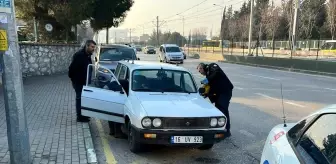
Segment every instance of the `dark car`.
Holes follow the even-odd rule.
[[[142,51],[142,47],[140,45],[136,45],[135,47],[138,52],[141,52]]]
[[[100,45],[102,46],[98,46],[96,56],[97,61],[97,66],[98,70],[97,70],[98,86],[103,87],[112,79],[108,70],[112,71],[114,74],[118,61],[125,60],[141,60],[136,55],[133,48],[130,47],[126,45]]]
[[[147,54],[156,54],[156,52],[155,47],[151,46],[146,46],[144,49],[144,53]]]

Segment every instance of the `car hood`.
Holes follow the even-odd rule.
[[[209,102],[203,98],[196,94],[174,93],[158,93],[140,92],[134,93],[138,99],[146,112],[147,112],[148,116],[176,117],[203,117],[220,116],[224,115],[213,105]]]
[[[116,67],[118,63],[118,61],[99,61],[99,65],[105,67],[109,69],[116,69]]]

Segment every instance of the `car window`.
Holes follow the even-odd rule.
[[[297,147],[299,153],[303,156],[309,154],[310,158],[316,163],[323,164],[335,163],[336,161],[336,120],[336,114],[325,114],[316,120],[307,130],[303,135],[299,141]],[[306,160],[308,158],[303,158]],[[309,161],[305,161],[308,163]]]
[[[102,89],[105,89],[111,91],[121,91],[119,90],[118,89],[118,85],[117,80],[113,77],[112,73],[113,75],[112,71],[106,68],[99,66],[98,67],[94,65],[89,65],[88,69],[88,73],[86,86]]]
[[[127,67],[123,65],[120,70],[118,77],[118,79],[120,79],[124,80],[126,76]]]
[[[166,52],[181,52],[179,48],[180,47],[166,47]]]
[[[120,70],[122,66],[119,62],[114,73],[117,78],[119,75]]]
[[[308,126],[311,121],[313,121],[313,120],[316,116],[314,115],[309,117],[308,117],[304,119],[301,121],[288,131],[288,136],[290,140],[294,143],[296,143],[299,138],[300,138],[301,134],[304,130],[306,126]]]
[[[99,58],[100,61],[115,61],[126,60],[135,59],[135,54],[133,49],[127,48],[113,48],[108,47],[110,48],[101,48]]]
[[[145,69],[147,70],[141,69],[143,70],[137,70],[133,71],[132,76],[132,90],[134,91],[138,91],[161,92],[168,92],[193,93],[197,93],[196,85],[195,84],[190,73],[183,71],[172,70],[158,69]]]

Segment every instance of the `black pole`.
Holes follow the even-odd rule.
[[[273,52],[272,53],[272,57],[274,57],[275,47],[275,41],[273,37],[272,43],[273,45],[272,46]]]
[[[319,37],[318,42],[318,46],[316,59],[317,61],[318,59],[320,47],[320,34]]]
[[[231,56],[233,52],[233,37],[231,40],[231,45],[232,43],[231,48]]]

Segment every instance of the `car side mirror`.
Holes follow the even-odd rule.
[[[140,58],[137,58],[137,60],[140,60]]]
[[[204,94],[205,92],[205,88],[199,88],[198,91],[200,94]]]
[[[111,82],[107,85],[110,91],[111,90],[117,92],[121,92],[119,93],[124,94],[122,87],[122,86],[117,83],[117,81],[113,81]]]

